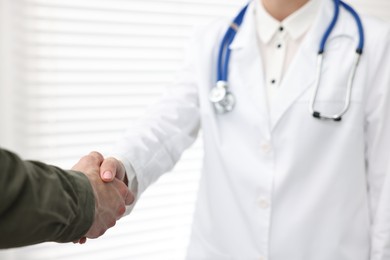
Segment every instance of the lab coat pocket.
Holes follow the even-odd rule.
[[[360,112],[360,106],[362,103],[357,92],[361,92],[355,88],[352,88],[352,93],[350,98],[347,97],[347,86],[340,84],[321,84],[315,101],[312,109],[326,115],[335,115],[340,113],[347,107],[349,111],[350,109],[355,110],[357,107]],[[314,84],[301,96],[297,102],[297,104],[305,104],[305,106],[309,106],[313,93]]]
[[[194,234],[198,232],[194,232],[191,241],[190,245],[187,252],[187,256],[186,259],[189,260],[231,260],[234,258],[226,254],[219,249],[217,248],[206,239],[199,234]]]
[[[346,50],[350,49],[351,52],[357,48],[352,47],[352,45],[354,42],[354,38],[349,35],[344,34],[340,34],[338,35],[332,36],[327,42],[325,46],[325,54],[336,50],[341,50],[341,48],[346,47]]]
[[[323,57],[323,64],[321,70],[320,79],[318,83],[318,88],[315,105],[321,110],[325,109],[324,113],[332,114],[340,112],[343,108],[347,99],[352,103],[360,103],[362,99],[362,84],[355,79],[352,83],[351,95],[350,98],[347,97],[349,80],[353,69],[355,65],[356,52],[355,51],[354,41],[350,36],[341,35],[331,39],[327,45]],[[309,102],[313,95],[313,91],[316,86],[316,82],[313,82],[309,88],[305,91],[298,101],[303,102]]]

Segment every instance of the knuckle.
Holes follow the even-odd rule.
[[[118,191],[121,197],[125,198],[129,192],[129,190],[127,186],[121,181],[117,179],[115,179],[113,183]]]
[[[123,187],[122,184],[120,188],[120,192],[122,196],[122,197],[126,198],[129,192],[130,191],[126,188],[128,187]]]
[[[111,164],[110,163],[106,158],[102,163],[101,168],[101,172],[110,171],[114,174],[115,172],[112,168]]]
[[[79,163],[81,163],[87,161],[89,157],[89,155],[85,155],[80,158]]]
[[[114,218],[109,224],[109,226],[110,228],[115,226],[116,225],[116,221]]]
[[[122,206],[119,207],[118,211],[118,215],[119,217],[123,215],[125,213],[126,209],[126,207],[122,205]]]
[[[132,197],[132,195],[128,188],[127,187],[123,187],[122,189],[121,187],[120,193],[122,197],[125,201]]]
[[[116,159],[112,157],[108,157],[110,158],[106,158],[104,161],[104,162],[106,166],[111,168],[112,169],[116,170],[116,165],[115,161]]]
[[[88,238],[96,238],[100,235],[97,234],[100,234],[96,231],[91,232],[89,235],[88,233]]]
[[[96,151],[91,151],[93,152],[90,152],[88,156],[90,156],[90,157],[95,159],[99,161],[103,161],[104,159],[103,155],[100,153]]]
[[[106,231],[108,229],[101,229],[98,236],[96,237],[99,237],[103,235]]]

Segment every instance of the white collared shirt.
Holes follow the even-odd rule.
[[[265,9],[261,0],[257,0],[254,8],[255,14],[257,34],[259,48],[263,63],[265,83],[268,95],[268,102],[272,102],[273,96],[278,95],[279,91],[284,91],[280,87],[283,77],[296,53],[300,46],[303,39],[316,17],[320,7],[320,1],[316,0],[311,0],[298,10],[280,22],[271,16]]]

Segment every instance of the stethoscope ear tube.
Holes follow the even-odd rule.
[[[314,118],[321,119],[337,121],[341,121],[343,116],[348,110],[350,106],[351,96],[353,84],[356,72],[361,56],[363,52],[364,44],[364,32],[362,24],[358,14],[354,10],[354,9],[342,1],[338,0],[334,0],[335,8],[334,16],[320,43],[320,48],[318,52],[316,78],[315,86],[314,87],[309,109],[310,112]],[[359,36],[359,41],[354,60],[348,79],[346,92],[343,109],[339,113],[332,115],[328,115],[321,113],[315,109],[315,105],[318,93],[319,86],[321,81],[321,76],[323,60],[323,54],[325,50],[325,45],[330,34],[337,22],[339,14],[339,9],[340,5],[346,9],[353,17],[357,25]]]
[[[234,95],[230,92],[227,80],[228,78],[228,69],[230,57],[230,51],[229,46],[233,40],[242,22],[248,6],[249,4],[244,7],[234,19],[227,30],[221,42],[219,51],[218,55],[217,68],[217,82],[215,87],[210,91],[209,98],[210,102],[214,105],[216,112],[220,114],[226,113],[232,111],[235,105],[235,99]]]
[[[349,75],[344,103],[343,109],[339,113],[332,115],[326,115],[319,112],[315,110],[315,105],[317,97],[319,87],[321,80],[321,75],[323,60],[323,54],[321,53],[318,54],[317,67],[317,75],[315,85],[313,89],[313,93],[310,102],[310,107],[309,109],[314,118],[321,119],[337,121],[341,121],[343,115],[348,111],[350,104],[352,89],[354,80],[361,55],[362,52],[356,51],[354,61]]]
[[[334,15],[331,21],[321,40],[318,55],[317,63],[316,80],[311,99],[309,103],[309,109],[312,116],[318,119],[322,119],[340,121],[349,108],[350,104],[352,88],[357,68],[359,63],[360,57],[362,55],[364,46],[364,32],[362,23],[358,15],[352,7],[340,0],[334,0]],[[341,6],[346,9],[353,17],[357,25],[359,36],[359,42],[357,47],[355,60],[349,75],[343,109],[339,113],[332,115],[326,115],[316,110],[315,107],[318,91],[321,81],[321,76],[323,60],[323,55],[325,51],[326,43],[338,20]],[[230,57],[230,51],[229,46],[232,42],[236,34],[240,27],[249,4],[247,4],[234,19],[222,39],[218,54],[217,67],[217,81],[216,86],[212,88],[209,95],[209,99],[218,113],[226,113],[233,110],[235,103],[235,99],[229,88],[228,81],[228,69]]]

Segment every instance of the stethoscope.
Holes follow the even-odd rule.
[[[318,53],[316,77],[315,85],[313,89],[313,93],[309,103],[309,110],[311,115],[318,119],[325,119],[337,121],[341,120],[342,116],[346,113],[350,106],[351,95],[353,83],[357,67],[361,56],[363,52],[364,42],[364,33],[362,23],[360,18],[356,11],[352,7],[340,0],[334,0],[334,15],[332,20],[321,40]],[[353,17],[355,19],[359,35],[359,42],[356,51],[356,55],[354,61],[348,80],[344,104],[343,108],[339,113],[331,115],[323,114],[316,110],[315,107],[318,91],[321,79],[321,75],[323,60],[323,55],[325,50],[325,46],[328,39],[337,22],[339,15],[340,6],[346,9]],[[217,67],[217,83],[212,89],[209,94],[209,99],[214,106],[217,113],[221,114],[231,112],[235,105],[235,98],[229,88],[228,81],[228,70],[230,55],[230,51],[229,47],[240,27],[249,4],[247,4],[238,14],[234,19],[227,30],[222,40],[218,54]]]

